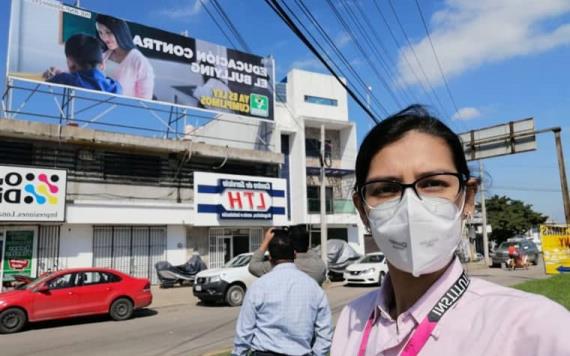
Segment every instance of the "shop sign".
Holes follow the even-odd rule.
[[[12,231],[8,230],[6,234],[4,257],[4,280],[7,276],[17,274],[21,275],[32,276],[32,264],[34,245],[34,230],[18,230]]]

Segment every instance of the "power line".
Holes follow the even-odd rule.
[[[401,107],[402,105],[396,97],[393,91],[382,77],[370,59],[352,31],[348,25],[344,20],[334,5],[331,0],[327,0],[327,3],[333,12],[337,19],[348,33],[353,40],[358,49],[370,67],[376,75],[382,84],[388,92],[396,104]]]
[[[237,46],[235,44],[222,28],[220,24],[207,7],[205,2],[203,1],[205,0],[199,0],[202,5],[202,6],[206,11],[209,16],[213,21],[217,27],[228,41],[232,47],[237,48]]]
[[[410,40],[408,36],[393,4],[392,0],[389,0],[388,2],[396,20],[399,27],[408,45],[412,52],[420,70],[430,91],[435,98],[437,102],[442,110],[441,114],[448,117],[449,122],[449,116],[446,111],[445,108],[430,82],[424,69]]]
[[[419,76],[414,68],[411,64],[405,52],[403,56],[404,61],[410,71],[415,78],[418,83],[420,83],[420,87],[423,92],[425,96],[430,102],[431,105],[440,117],[444,117],[433,100],[431,94],[425,84],[424,81],[419,78]],[[404,47],[397,38],[382,10],[378,4],[376,0],[371,2],[373,3],[389,33],[391,37],[397,52],[400,48]]]
[[[352,74],[355,79],[360,83],[363,89],[367,91],[369,90],[368,86],[346,58],[327,33],[322,27],[309,10],[302,2],[296,1],[301,10],[316,28],[318,33],[322,36],[339,58]],[[304,26],[302,21],[296,16],[294,12],[284,4],[292,13],[293,17],[297,20],[300,26],[304,28],[308,35],[329,59],[341,72],[340,68],[332,59],[326,52],[316,39],[312,35],[308,29]],[[382,105],[375,96],[370,94],[372,98],[383,111],[388,115],[388,111],[384,109]],[[343,73],[342,75],[346,77]]]
[[[217,0],[211,0],[213,5],[216,10],[220,15],[225,23],[227,24],[230,30],[238,41],[242,47],[246,52],[251,52],[250,48],[249,47],[243,38],[240,33],[229,18],[224,10],[219,4]]]
[[[383,52],[384,53],[388,54],[389,52],[383,42],[378,33],[370,21],[364,10],[359,2],[355,2],[351,5],[355,6],[360,15],[363,19],[373,36],[375,38]],[[388,70],[388,72],[391,81],[395,83],[396,81],[395,79],[396,75],[395,71],[389,71],[390,66],[396,69],[396,64],[389,55],[385,55],[387,60],[382,60]],[[419,102],[418,98],[407,88],[405,86],[402,90],[411,101]],[[376,53],[381,60],[383,57],[378,49],[374,44],[374,41],[370,40],[370,41],[374,46]],[[347,4],[351,4],[346,2],[345,7],[349,8]],[[362,26],[363,29],[366,26]]]
[[[331,0],[327,0],[327,3],[333,12],[337,19],[348,33],[348,34],[353,41],[356,46],[376,76],[380,81],[384,87],[388,92],[396,104],[401,107],[402,105],[394,93],[394,92],[382,77],[370,59],[370,57],[366,55],[366,53],[356,38],[356,37],[350,28],[344,20],[334,5]]]
[[[423,26],[427,35],[430,45],[438,66],[439,71],[442,77],[446,90],[451,101],[457,114],[460,115],[458,107],[450,89],[449,85],[436,51],[426,22],[424,17],[418,0],[415,0],[416,5],[422,21]],[[466,125],[461,121],[464,126]]]
[[[285,23],[299,38],[318,58],[336,78],[338,82],[342,85],[349,94],[374,122],[378,123],[379,121],[373,113],[362,101],[355,93],[352,89],[348,87],[333,69],[331,66],[308,40],[306,37],[294,23],[278,2],[277,0],[264,0]]]

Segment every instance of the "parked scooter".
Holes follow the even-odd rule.
[[[174,266],[166,261],[161,261],[155,264],[155,267],[161,288],[167,288],[172,287],[177,284],[184,285],[192,285],[195,279],[196,274],[201,271],[207,269],[206,265],[198,254],[194,254],[184,265]]]

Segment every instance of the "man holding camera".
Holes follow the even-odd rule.
[[[321,286],[326,278],[326,266],[320,256],[308,250],[309,246],[309,236],[304,225],[296,225],[284,230],[289,236],[296,254],[294,262],[298,269],[306,273],[316,281]],[[273,237],[273,232],[277,229],[271,228],[265,234],[264,239],[261,244],[252,257],[248,269],[251,274],[260,277],[272,270],[272,265],[270,261],[264,261],[264,255]]]
[[[266,242],[273,268],[266,274],[254,282],[248,290],[241,308],[236,327],[233,356],[245,356],[251,351],[253,356],[316,355],[323,356],[328,354],[331,345],[332,331],[331,311],[324,291],[307,274],[300,271],[293,262],[295,254],[291,237],[288,231],[284,230],[269,231],[272,236]]]

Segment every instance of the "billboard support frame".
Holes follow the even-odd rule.
[[[100,126],[134,130],[141,132],[152,132],[154,138],[158,135],[168,139],[181,140],[188,136],[187,130],[178,130],[176,124],[182,121],[186,127],[189,118],[195,119],[193,133],[201,127],[215,121],[223,121],[247,126],[276,125],[276,121],[259,118],[253,118],[233,113],[218,113],[205,109],[189,107],[183,105],[158,101],[136,100],[80,88],[73,88],[74,92],[69,110],[69,116],[65,112],[68,105],[60,106],[65,86],[51,83],[41,83],[21,78],[8,76],[6,82],[6,89],[1,101],[4,106],[5,119],[13,119],[19,115],[52,120],[55,124],[64,125],[71,124],[73,119],[74,124],[83,128],[95,123]],[[143,111],[161,123],[162,129],[145,126],[136,126],[122,123],[96,122],[116,108],[131,108]],[[27,105],[34,105],[33,98],[42,99],[42,95],[50,97],[57,109],[52,112],[24,111]],[[272,150],[271,142],[230,140],[237,142],[257,145],[257,149],[264,150]],[[107,105],[111,105],[100,112],[92,113],[86,117],[78,117],[79,114],[83,114],[98,107]],[[203,138],[216,140],[216,137],[197,134],[191,134],[191,140]],[[20,99],[20,93],[27,93],[27,100]],[[225,147],[227,139],[220,140]],[[16,110],[12,109],[17,105],[21,106]],[[84,94],[93,94],[97,96],[89,96]],[[157,107],[147,107],[152,104]],[[60,88],[61,92],[54,90]],[[246,119],[242,123],[241,119]],[[41,104],[45,105],[45,101]]]

